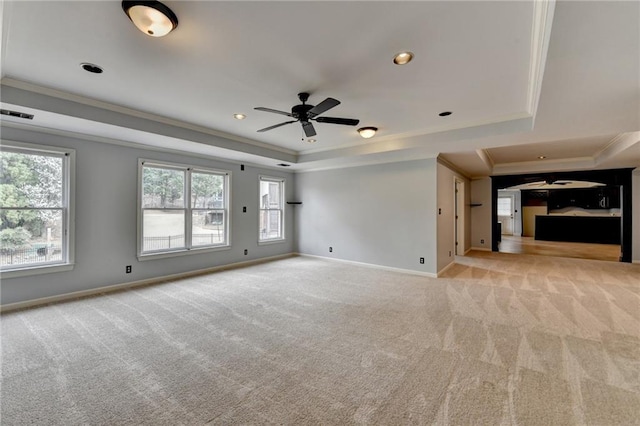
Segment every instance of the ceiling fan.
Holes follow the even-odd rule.
[[[316,135],[315,129],[311,120],[321,123],[339,124],[343,125],[356,126],[360,121],[356,119],[329,117],[318,117],[319,115],[340,104],[340,101],[333,98],[327,98],[316,106],[305,104],[309,97],[309,93],[303,92],[298,94],[298,96],[302,104],[293,106],[290,113],[288,112],[262,107],[255,107],[256,110],[280,114],[294,118],[295,120],[288,121],[271,126],[258,130],[258,132],[264,132],[289,124],[299,121],[307,137],[311,137]]]
[[[530,186],[541,187],[551,185],[559,185],[561,186],[573,183],[573,181],[567,180],[558,180],[551,178],[549,178],[544,181],[540,182],[536,182],[530,183],[527,185]]]

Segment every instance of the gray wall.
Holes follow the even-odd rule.
[[[294,215],[292,206],[285,207],[287,242],[258,246],[258,174],[286,178],[287,200],[292,200],[295,189],[293,174],[278,170],[268,170],[246,166],[242,172],[239,165],[225,162],[81,140],[10,128],[2,128],[2,138],[6,141],[16,141],[71,148],[76,149],[76,265],[72,271],[7,279],[3,278],[1,284],[1,303],[6,304],[157,277],[294,252]],[[232,171],[231,206],[231,250],[226,250],[139,262],[136,256],[137,192],[138,158],[142,158],[196,165]],[[132,274],[125,274],[125,265],[132,265]],[[242,213],[242,206],[247,206],[247,213]],[[243,255],[243,249],[248,249],[248,256]]]
[[[436,255],[436,199],[437,159],[427,159],[370,166],[366,166],[315,172],[301,173],[296,176],[296,197],[304,203],[297,207],[298,249],[301,253],[431,273],[437,273]],[[425,257],[425,264],[419,264],[419,257]],[[329,253],[329,247],[333,247],[333,252]]]
[[[469,248],[471,233],[470,194],[470,189],[469,180],[441,163],[437,163],[437,205],[438,209],[437,222],[437,239],[438,243],[437,252],[437,271],[440,271],[454,261],[455,249],[454,242],[455,200],[455,195],[454,178],[456,177],[464,182],[465,200],[462,214],[464,222],[464,238],[459,238],[459,243],[462,254]]]

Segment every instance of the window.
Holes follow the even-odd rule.
[[[140,240],[139,255],[159,254],[170,252],[183,252],[194,249],[229,247],[228,198],[229,172],[218,171],[167,164],[161,164],[141,161]]]
[[[73,223],[72,196],[73,176],[75,152],[67,149],[3,142],[0,158],[0,267],[7,277],[72,269],[73,255],[70,223]]]
[[[259,242],[279,241],[284,239],[284,200],[284,179],[278,178],[272,178],[261,176],[260,179],[259,203],[260,207],[259,224]]]

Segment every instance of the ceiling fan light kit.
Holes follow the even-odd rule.
[[[319,117],[319,115],[340,104],[340,101],[333,98],[327,98],[316,106],[307,104],[306,103],[309,97],[309,93],[303,92],[298,94],[301,104],[293,106],[290,113],[265,107],[254,107],[255,110],[274,113],[294,118],[294,120],[284,122],[258,130],[258,132],[265,132],[291,123],[300,122],[306,137],[311,138],[317,134],[312,122],[346,125],[355,126],[360,122],[356,119],[332,117]]]
[[[368,139],[373,137],[376,133],[378,130],[378,128],[368,126],[370,127],[363,127],[358,129],[358,132],[362,138]]]
[[[178,20],[173,11],[159,1],[152,1],[134,0],[132,1],[122,1],[122,7],[124,11],[129,18],[140,31],[148,35],[155,37],[161,37],[166,35],[178,26]]]

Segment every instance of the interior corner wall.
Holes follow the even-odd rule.
[[[467,250],[469,242],[471,224],[470,213],[470,180],[442,164],[438,162],[437,167],[437,264],[437,270],[440,271],[454,261],[455,247],[454,229],[455,219],[455,192],[454,179],[457,178],[463,181],[465,193],[464,210],[463,216],[465,221],[464,225],[465,233],[464,239],[459,238],[459,242],[464,240],[462,248],[464,253]]]
[[[632,222],[632,263],[640,263],[640,168],[636,168],[632,173],[632,211],[634,212]]]
[[[156,278],[245,261],[295,252],[294,237],[294,206],[286,206],[285,215],[286,221],[285,234],[288,238],[282,243],[258,245],[259,174],[285,178],[286,200],[292,200],[295,189],[294,175],[288,172],[246,166],[242,172],[239,165],[222,161],[70,138],[30,131],[2,127],[2,140],[71,148],[76,150],[75,239],[75,268],[70,271],[12,278],[1,278],[1,304],[8,304],[131,282]],[[137,261],[137,216],[138,158],[186,164],[231,171],[231,249],[152,260]],[[125,265],[132,265],[132,274],[125,274]],[[247,206],[247,213],[242,213],[242,206]],[[244,256],[244,249],[248,249],[248,255]]]
[[[296,177],[296,197],[303,203],[297,207],[298,247],[301,253],[434,274],[437,272],[436,227],[436,159],[429,159],[320,171],[299,173]],[[425,258],[425,264],[418,263],[420,256]]]
[[[475,179],[471,181],[471,204],[474,205],[471,209],[471,245],[472,249],[485,250],[491,251],[491,206],[492,202],[491,191],[491,178],[486,177],[479,179]]]

